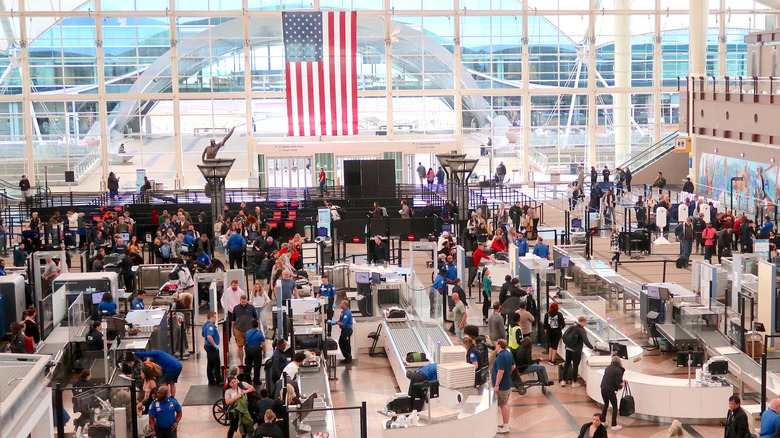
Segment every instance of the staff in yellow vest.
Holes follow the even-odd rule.
[[[523,332],[521,327],[519,323],[519,315],[516,313],[511,313],[509,316],[508,343],[508,347],[513,354],[519,347],[523,337]]]

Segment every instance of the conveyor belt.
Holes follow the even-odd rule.
[[[445,332],[443,328],[438,324],[425,324],[425,327],[428,334],[434,341],[439,343],[444,346],[451,346],[452,342]]]
[[[421,352],[425,351],[414,330],[405,323],[393,322],[395,323],[387,323],[390,337],[397,349],[397,352],[403,357],[410,352]]]

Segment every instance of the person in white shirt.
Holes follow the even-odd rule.
[[[267,307],[270,303],[270,299],[267,293],[263,289],[261,282],[256,282],[250,298],[253,305],[257,310],[259,320],[264,334],[268,329],[266,314]]]
[[[301,351],[294,353],[291,363],[290,361],[283,370],[283,376],[287,376],[287,383],[297,382],[299,373],[300,366],[307,356]],[[296,391],[296,395],[300,396],[299,389],[297,383],[292,385]]]
[[[245,295],[245,293],[238,285],[238,280],[232,280],[229,288],[225,289],[222,296],[221,301],[222,306],[226,313],[226,324],[230,324],[233,320],[232,308],[233,309],[240,304],[241,295]],[[230,335],[230,331],[228,331],[228,338],[225,342],[229,341]]]

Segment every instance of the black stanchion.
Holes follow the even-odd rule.
[[[361,438],[368,438],[367,429],[367,404],[364,400],[361,405],[360,412],[360,418]]]
[[[132,379],[130,387],[131,405],[131,425],[132,437],[135,438],[139,437],[138,432],[137,409],[133,408],[138,404],[137,397],[137,383],[135,379]]]
[[[65,422],[62,414],[64,409],[63,408],[63,399],[62,394],[61,383],[57,382],[54,393],[54,404],[53,408],[55,412],[55,416],[60,420],[57,423],[57,431],[58,437],[62,438],[65,437]]]

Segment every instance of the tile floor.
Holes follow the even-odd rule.
[[[511,397],[511,433],[507,436],[528,437],[570,437],[601,408],[587,396],[584,388],[559,387],[557,383],[544,396],[538,388],[532,388],[523,397],[514,392]],[[364,400],[367,404],[369,437],[380,437],[380,422],[384,417],[377,413],[384,405],[389,395],[398,390],[387,359],[370,357],[366,354],[359,354],[355,363],[347,367],[340,365],[337,371],[338,380],[330,382],[335,406],[356,406]],[[654,254],[638,262],[630,260],[624,255],[619,271],[624,276],[645,281],[660,281],[663,271],[663,259],[671,261],[666,267],[666,280],[690,286],[690,269],[675,269],[674,262],[677,256],[678,245],[674,243],[668,246],[654,248]],[[181,424],[179,436],[213,438],[226,435],[227,427],[219,426],[212,417],[211,406],[190,407],[186,406]],[[618,422],[625,427],[621,431],[609,432],[609,437],[665,437],[669,425],[622,416]],[[205,369],[205,353],[198,358],[191,356],[184,364],[184,369],[177,389],[179,401],[183,401],[190,386],[206,384]],[[662,355],[655,350],[646,352],[642,364],[643,371],[649,374],[687,376],[687,369],[676,367],[672,355]],[[634,318],[626,315],[622,311],[611,309],[609,315],[618,328],[641,345],[650,345]],[[344,413],[337,416],[338,438],[359,437],[359,416],[355,413]],[[722,437],[724,428],[718,426],[685,425],[686,432],[693,437]],[[608,250],[608,239],[595,239],[595,257],[607,261],[612,255]],[[544,216],[548,226],[554,226],[563,222],[563,214],[553,208],[547,208]],[[470,320],[481,320],[480,306],[471,305]],[[552,380],[557,378],[557,367],[547,367]],[[429,271],[421,260],[416,268],[418,273]],[[535,347],[534,358],[542,355],[541,347]],[[354,252],[364,251],[364,247],[355,245]],[[723,400],[724,417],[727,409],[727,400]]]

